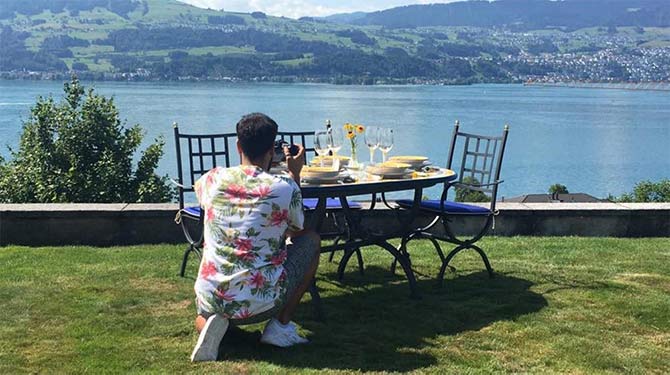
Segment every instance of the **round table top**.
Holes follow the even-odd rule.
[[[416,173],[410,178],[394,179],[366,180],[348,183],[341,182],[332,184],[302,184],[301,189],[303,198],[310,198],[359,195],[375,193],[410,190],[421,188],[427,188],[438,184],[455,180],[458,176],[454,171],[441,168],[439,171],[431,173]]]

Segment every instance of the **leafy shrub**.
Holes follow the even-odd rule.
[[[625,193],[619,197],[610,197],[607,199],[620,202],[670,202],[670,179],[663,179],[658,182],[644,181],[637,183],[631,193]]]
[[[566,186],[558,183],[551,185],[547,191],[551,194],[568,194],[569,192]]]
[[[154,172],[163,153],[163,139],[157,140],[143,151],[135,169],[133,169],[133,156],[144,138],[139,124],[125,129],[119,118],[119,113],[112,99],[96,94],[92,88],[86,92],[74,76],[71,81],[64,85],[64,100],[57,104],[52,97],[40,98],[32,109],[30,119],[24,123],[18,151],[12,150],[12,161],[0,160],[0,202],[22,203],[33,202],[47,203],[64,202],[159,202],[170,201],[174,196],[174,191],[168,184],[167,177],[158,177]]]
[[[483,192],[476,190],[471,190],[464,186],[458,186],[455,188],[456,194],[456,198],[454,199],[458,202],[490,202],[491,198]],[[465,176],[461,182],[462,184],[476,186],[481,183],[475,178],[470,176]]]

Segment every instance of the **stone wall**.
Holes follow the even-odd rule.
[[[41,246],[84,245],[105,246],[162,243],[185,243],[181,228],[173,222],[178,207],[173,204],[27,204],[23,205],[5,204],[0,206],[0,246],[13,245]],[[670,237],[670,203],[654,204],[574,203],[524,204],[518,203],[500,203],[492,233],[504,236],[600,236],[623,237]],[[366,226],[387,228],[397,222],[393,210],[377,209],[365,212],[363,220]],[[459,233],[474,232],[480,225],[475,218],[457,217],[453,222]],[[428,222],[431,217],[425,216],[418,219],[417,224]],[[326,232],[333,228],[324,228]]]

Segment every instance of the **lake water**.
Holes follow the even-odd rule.
[[[172,125],[176,120],[183,132],[232,132],[241,114],[256,111],[265,112],[275,119],[283,130],[309,130],[323,128],[326,118],[339,125],[347,121],[395,128],[396,142],[392,154],[424,154],[440,164],[444,164],[454,121],[459,119],[464,131],[498,134],[507,123],[511,129],[502,173],[505,181],[501,188],[501,196],[510,197],[527,193],[544,193],[552,183],[563,183],[572,192],[585,192],[600,197],[630,191],[637,181],[670,178],[670,92],[638,91],[544,87],[526,87],[518,85],[430,86],[376,86],[372,87],[294,84],[164,83],[137,83],[95,82],[94,86],[101,94],[114,95],[122,117],[130,124],[140,123],[147,132],[147,140],[162,135],[167,139],[166,154],[160,165],[161,174],[176,175]],[[17,146],[22,124],[37,96],[52,94],[60,99],[62,91],[62,82],[0,81],[0,145]],[[368,158],[367,148],[360,147],[359,158],[363,161]],[[7,157],[10,152],[3,146],[0,154]],[[434,188],[428,195],[436,196],[440,193]]]

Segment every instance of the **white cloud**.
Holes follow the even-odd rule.
[[[414,4],[445,3],[456,1],[457,0],[368,0],[364,2],[357,0],[250,0],[246,1],[240,0],[178,0],[186,3],[203,8],[222,9],[229,11],[248,12],[257,11],[261,11],[271,15],[298,18],[304,16],[324,16],[339,13],[345,13],[357,11],[364,11],[368,12],[377,10],[386,9],[398,6]]]

